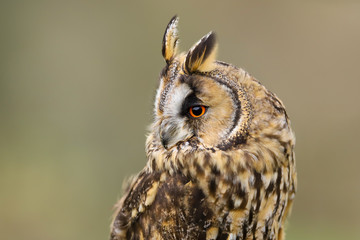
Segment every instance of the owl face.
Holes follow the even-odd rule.
[[[235,119],[236,115],[237,104],[234,100],[232,90],[218,82],[215,81],[209,77],[198,75],[194,75],[178,74],[174,80],[165,87],[170,89],[160,92],[162,101],[159,105],[157,113],[159,139],[165,148],[170,148],[179,142],[194,138],[200,142],[207,146],[214,146],[229,134],[233,128],[233,123]]]
[[[178,18],[174,17],[167,26],[163,39],[162,52],[166,65],[160,75],[160,82],[155,101],[155,121],[152,127],[149,139],[156,148],[163,148],[168,150],[180,144],[195,142],[207,148],[216,148],[222,150],[237,148],[250,139],[260,139],[269,133],[275,131],[282,136],[290,136],[283,139],[285,141],[293,137],[289,125],[289,121],[282,103],[274,94],[269,91],[260,83],[243,70],[216,60],[216,53],[217,47],[215,34],[211,32],[202,38],[186,53],[178,53],[178,41],[177,26]]]

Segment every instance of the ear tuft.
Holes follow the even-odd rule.
[[[179,18],[178,18],[176,14],[170,21],[167,26],[163,37],[162,48],[162,54],[167,63],[168,63],[173,59],[177,52],[178,38],[178,32],[177,27]]]
[[[210,32],[201,39],[193,46],[187,54],[185,61],[185,71],[190,74],[197,71],[200,72],[204,72],[212,70],[216,56],[217,50],[216,37],[214,32]]]

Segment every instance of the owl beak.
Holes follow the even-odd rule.
[[[175,121],[171,121],[170,119],[165,119],[167,120],[163,120],[160,126],[160,138],[161,142],[164,147],[164,148],[168,149],[172,147],[178,143],[178,142],[183,141],[187,139],[192,136],[192,133],[188,131],[184,128],[183,124]]]
[[[164,135],[166,134],[161,134],[161,138],[160,136],[161,140],[161,142],[165,149],[169,148],[168,147],[169,138],[166,136]]]

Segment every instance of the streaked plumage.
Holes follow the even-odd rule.
[[[160,82],[155,101],[154,122],[146,142],[147,165],[131,182],[124,196],[120,201],[111,228],[111,240],[128,239],[284,239],[284,222],[291,208],[296,189],[296,175],[294,153],[295,138],[290,127],[290,122],[282,102],[259,82],[243,70],[215,59],[217,46],[215,36],[212,32],[206,35],[186,53],[178,53],[178,37],[177,28],[178,18],[174,17],[167,26],[164,36],[162,52],[166,65],[160,76]]]

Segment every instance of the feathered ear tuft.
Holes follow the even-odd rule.
[[[186,55],[185,64],[185,71],[190,74],[197,71],[200,72],[204,72],[212,70],[214,62],[216,58],[217,48],[216,37],[214,32],[210,32],[202,38],[199,42],[194,45]]]
[[[166,62],[168,63],[173,59],[177,52],[178,38],[178,32],[177,27],[179,18],[175,15],[170,21],[167,26],[163,37],[162,48],[162,54]]]

